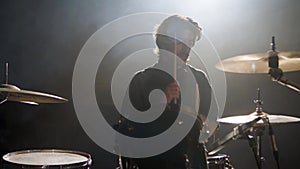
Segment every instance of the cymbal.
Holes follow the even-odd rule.
[[[269,54],[267,53],[258,53],[254,54],[250,54],[237,56],[225,59],[219,62],[215,67],[219,69],[226,72],[241,73],[268,73],[269,71],[268,60]],[[278,52],[278,60],[279,66],[278,66],[283,72],[287,72],[300,70],[300,52]]]
[[[22,90],[19,88],[13,85],[5,84],[1,84],[0,87],[0,95],[6,99],[6,101],[13,101],[27,103],[31,104],[44,103],[62,103],[68,101],[67,99],[57,96],[49,94],[38,92],[26,90]]]
[[[267,117],[269,120],[270,124],[279,124],[296,122],[300,122],[300,118],[290,116],[280,115],[271,115],[264,112],[263,112],[259,114],[256,112],[254,112],[249,115],[243,115],[227,117],[218,119],[218,122],[233,124],[244,124],[250,122],[254,120],[259,116],[263,118],[263,119],[258,121],[257,123],[258,125],[267,124],[267,123],[262,120]]]

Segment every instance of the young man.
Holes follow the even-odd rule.
[[[194,68],[188,64],[189,56],[190,52],[196,41],[200,39],[201,35],[201,29],[196,22],[189,18],[177,15],[174,15],[167,18],[159,25],[154,33],[154,38],[156,45],[156,50],[158,57],[158,62],[152,66],[136,73],[131,82],[129,88],[128,93],[130,100],[125,100],[126,103],[130,102],[134,108],[140,111],[145,111],[160,104],[166,105],[162,114],[156,119],[148,123],[140,123],[131,121],[123,117],[120,131],[131,137],[144,138],[154,136],[163,132],[167,129],[174,123],[178,123],[178,125],[185,125],[190,120],[175,121],[180,111],[190,118],[197,118],[191,129],[186,135],[178,144],[168,151],[156,156],[145,158],[139,158],[133,159],[123,158],[123,168],[156,169],[207,169],[206,154],[203,144],[198,141],[203,124],[202,117],[205,117],[209,111],[211,99],[211,89],[207,78],[204,72]],[[158,98],[150,103],[149,98],[149,94],[155,89],[159,89],[164,92],[164,97]],[[195,87],[189,87],[194,78],[196,83]],[[187,97],[192,101],[184,102],[182,97]],[[191,91],[187,96],[183,96],[183,91]]]

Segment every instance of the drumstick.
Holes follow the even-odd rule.
[[[177,39],[176,34],[175,32],[175,42],[174,57],[174,64],[173,69],[174,67],[173,71],[174,79],[177,84],[177,59],[176,61],[177,57],[177,42],[176,37]],[[177,104],[177,98],[175,98],[174,101],[175,104]]]

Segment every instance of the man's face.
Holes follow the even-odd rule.
[[[176,55],[177,56],[182,60],[185,62],[187,62],[189,57],[189,55],[191,48],[189,47],[185,44],[181,42],[175,42],[175,52],[174,52]]]
[[[181,59],[185,62],[187,62],[189,57],[189,54],[191,49],[194,45],[196,37],[195,36],[191,31],[186,30],[186,31],[181,32],[181,34],[176,34],[176,39],[178,39],[179,40],[174,40],[174,53]]]

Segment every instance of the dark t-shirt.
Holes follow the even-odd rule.
[[[200,114],[205,117],[209,111],[211,99],[211,88],[207,78],[204,72],[196,69],[188,65],[186,65],[185,69],[190,69],[196,81],[198,88],[197,90],[199,98],[198,102],[199,107],[197,112],[198,116],[196,121],[190,131],[182,141],[174,147],[166,152],[153,157],[137,159],[124,159],[124,163],[130,161],[131,164],[136,164],[141,169],[166,169],[170,168],[177,169],[185,169],[187,164],[187,159],[191,168],[206,168],[206,158],[204,148],[202,144],[198,143],[200,132],[203,124]],[[124,100],[125,103],[130,101],[135,109],[141,111],[145,111],[149,109],[151,105],[149,101],[149,93],[155,89],[159,89],[164,91],[169,84],[174,82],[174,79],[170,75],[163,71],[156,68],[156,64],[154,66],[139,72],[135,75],[130,84],[127,93],[129,96],[130,100]],[[122,122],[119,131],[129,136],[139,138],[144,138],[157,135],[163,132],[171,126],[175,121],[179,112],[181,103],[181,99],[178,99],[165,107],[164,111],[158,118],[151,122],[147,123],[139,123],[128,120],[126,118],[122,118]],[[181,80],[180,88],[186,86],[184,83],[188,83],[191,81],[186,76],[187,71],[182,68],[177,70],[177,78]],[[197,111],[194,104],[185,103],[189,111]],[[161,99],[156,99],[152,104],[155,108],[155,104],[161,104]]]

